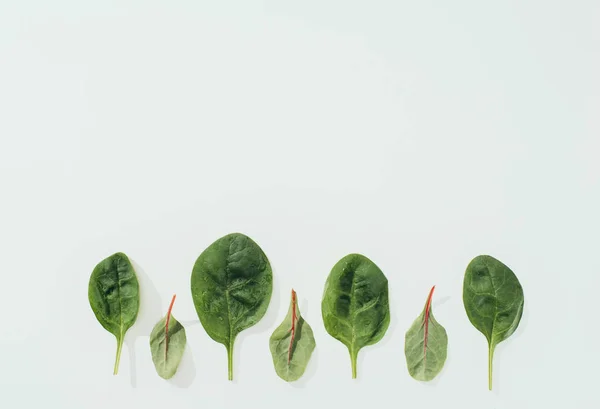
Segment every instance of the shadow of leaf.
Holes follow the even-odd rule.
[[[183,357],[181,362],[175,375],[168,381],[172,384],[180,388],[188,388],[193,382],[196,376],[196,371],[194,358],[193,353],[189,345],[186,345]]]
[[[130,358],[130,381],[133,388],[137,387],[137,376],[135,346],[136,340],[141,337],[149,337],[153,327],[162,317],[161,305],[162,307],[161,298],[154,284],[142,268],[134,261],[130,259],[134,268],[139,283],[140,295],[140,306],[137,319],[135,323],[126,334],[125,339],[125,343],[128,347]]]
[[[241,358],[241,349],[239,345],[246,337],[261,334],[265,335],[266,352],[268,353],[268,339],[271,333],[267,333],[269,329],[274,328],[277,318],[278,311],[280,306],[280,295],[274,282],[270,303],[265,314],[259,322],[253,326],[241,332],[236,338],[234,346],[233,369],[233,382],[236,383],[236,380],[240,373],[239,367],[243,369]],[[275,281],[275,270],[273,273],[274,278],[273,281]]]

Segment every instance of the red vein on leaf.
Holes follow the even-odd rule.
[[[429,326],[431,307],[432,298],[435,288],[435,284],[431,289],[426,303],[425,312],[425,319],[424,323],[425,327],[424,336],[424,363],[425,365],[427,354],[428,339],[429,331]]]
[[[297,317],[296,306],[296,292],[292,289],[291,295],[292,299],[292,316],[291,335],[288,352],[288,366],[291,360],[291,359],[293,343],[295,338],[296,326]]]
[[[171,301],[167,314],[166,318],[165,333],[165,360],[167,359],[168,345],[168,337],[169,323],[173,306],[174,303],[176,298],[176,294],[174,294]]]

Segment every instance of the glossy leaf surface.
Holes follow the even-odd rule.
[[[239,233],[233,233],[219,239],[210,245],[198,258],[194,266],[191,279],[191,290],[196,311],[205,330],[212,339],[226,346],[228,357],[228,378],[233,380],[233,349],[236,336],[242,331],[254,325],[264,316],[271,298],[272,288],[272,271],[268,259],[260,247],[251,238]]]
[[[488,255],[480,255],[473,259],[466,269],[463,286],[463,300],[466,312],[470,321],[486,338],[488,342],[488,384],[490,391],[492,388],[493,358],[495,347],[514,333],[518,326],[522,316],[524,304],[524,296],[521,284],[511,269],[498,260]]]
[[[433,287],[430,292],[422,312],[406,333],[405,338],[405,353],[408,371],[413,378],[420,381],[430,381],[436,377],[443,368],[447,355],[448,338],[445,329],[438,323],[433,314],[432,305],[432,298],[435,287]]]
[[[312,329],[300,314],[296,293],[292,290],[291,302],[287,315],[279,327],[273,332],[269,343],[275,369],[279,377],[288,382],[294,381],[300,378],[304,373],[313,351],[316,345]]]
[[[389,325],[390,319],[390,314],[388,294],[388,280],[380,269],[368,258],[359,254],[350,254],[341,259],[332,269],[327,279],[322,302],[322,314],[325,327],[329,334],[346,345],[350,353],[353,379],[357,376],[356,364],[358,353],[364,346],[375,344],[382,339]]]
[[[135,323],[139,308],[139,284],[133,267],[127,256],[122,253],[117,253],[100,262],[94,269],[90,278],[88,289],[88,296],[91,307],[96,317],[102,326],[117,338],[117,350],[114,367],[114,375],[118,373],[121,352],[125,334],[130,327]]]

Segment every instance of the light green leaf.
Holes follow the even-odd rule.
[[[362,347],[374,344],[382,339],[389,325],[390,319],[388,292],[388,281],[382,271],[368,258],[359,254],[350,254],[338,261],[331,271],[326,281],[322,304],[322,314],[325,327],[329,334],[346,345],[350,353],[352,369],[352,377],[356,379],[357,373],[356,365],[358,353]]]
[[[118,371],[122,347],[126,331],[136,322],[139,306],[139,284],[134,269],[126,255],[122,253],[116,253],[100,262],[94,269],[91,275],[88,287],[88,296],[91,307],[97,319],[104,328],[115,336],[117,340],[117,350],[113,372],[116,376]]]
[[[443,368],[447,355],[448,338],[445,329],[438,323],[433,314],[431,303],[435,286],[431,289],[424,308],[421,314],[414,322],[405,335],[405,353],[408,371],[413,378],[420,381],[430,381],[436,377]]]
[[[191,288],[194,304],[201,323],[209,336],[226,347],[228,356],[228,379],[233,380],[233,349],[236,336],[242,331],[256,324],[265,314],[270,301],[272,290],[272,272],[270,264],[262,249],[250,238],[240,233],[233,233],[219,239],[210,245],[198,258],[192,271]]]
[[[498,260],[488,255],[481,255],[474,258],[466,269],[463,286],[463,300],[466,312],[470,321],[480,332],[484,334],[488,342],[488,385],[490,390],[492,389],[493,357],[496,345],[511,336],[517,328],[522,316],[524,304],[524,296],[521,284],[511,269]]]
[[[172,314],[172,308],[175,300],[175,296],[173,296],[167,315],[158,322],[153,329],[150,336],[150,346],[152,355],[152,359],[158,375],[165,379],[170,379],[176,372],[184,353],[186,345],[186,335],[184,327],[175,318]]]
[[[275,369],[278,375],[284,380],[290,382],[299,379],[303,374],[310,359],[312,353],[316,345],[311,327],[301,316],[297,301],[296,292],[292,290],[290,306],[286,317],[279,327],[273,332],[269,343]]]

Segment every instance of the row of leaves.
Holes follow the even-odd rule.
[[[216,240],[198,257],[191,274],[191,291],[195,307],[201,323],[209,336],[227,348],[229,380],[233,379],[233,351],[235,339],[240,332],[256,324],[265,315],[272,293],[272,269],[264,252],[253,240],[243,234],[233,233]],[[357,354],[365,346],[374,344],[383,338],[389,325],[390,315],[387,278],[374,262],[359,254],[349,254],[334,265],[327,279],[322,300],[322,316],[327,333],[347,346],[351,357],[352,377],[356,377]],[[513,334],[521,319],[524,303],[523,289],[514,273],[505,265],[491,256],[484,255],[474,258],[468,265],[464,276],[463,300],[468,319],[487,338],[489,354],[489,388],[492,389],[492,363],[495,346]],[[124,335],[136,320],[139,308],[139,285],[133,268],[126,254],[117,253],[100,262],[94,269],[89,282],[88,296],[94,314],[103,327],[117,337],[117,352],[113,371],[117,375]],[[445,329],[434,317],[432,309],[433,286],[421,313],[406,333],[405,352],[408,371],[413,378],[422,381],[430,381],[440,373],[446,360],[448,339]],[[296,293],[292,290],[289,310],[284,320],[270,338],[270,348],[276,373],[285,381],[295,381],[302,376],[316,346],[312,329],[300,313]],[[169,380],[176,372],[186,347],[185,329],[172,315],[174,295],[167,313],[156,325],[149,336],[152,358],[159,376]]]

